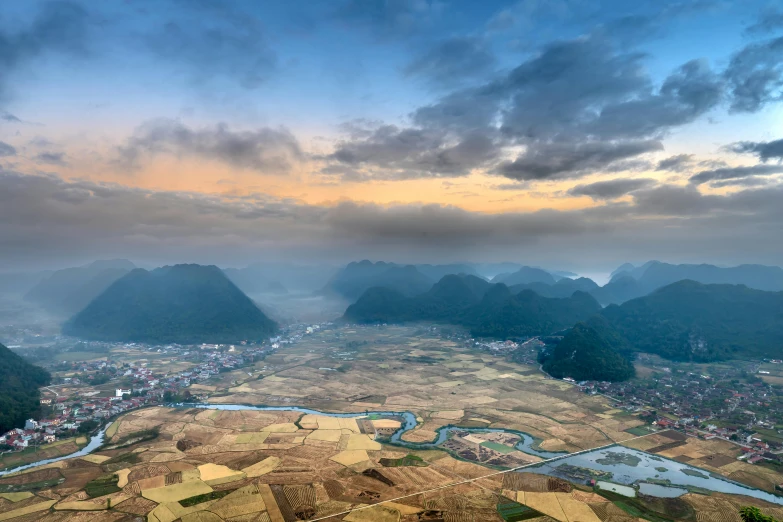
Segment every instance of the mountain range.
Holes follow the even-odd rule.
[[[227,343],[245,340],[262,340],[276,331],[276,324],[271,320],[215,266],[188,265],[174,265],[151,270],[135,269],[113,283],[82,310],[64,324],[63,334],[99,341],[132,341],[152,343]]]
[[[504,283],[492,284],[478,277],[469,275],[449,275],[444,277],[428,291],[415,296],[407,296],[390,288],[376,287],[369,289],[353,304],[349,306],[343,317],[345,321],[361,323],[394,323],[426,320],[461,325],[469,328],[474,335],[501,338],[552,333],[571,326],[576,322],[586,319],[600,310],[600,305],[590,296],[583,292],[577,292],[566,298],[546,298],[528,289],[514,294]]]

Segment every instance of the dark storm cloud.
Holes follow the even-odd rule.
[[[625,141],[617,143],[610,142],[564,143],[555,143],[528,147],[527,151],[513,161],[500,164],[497,172],[508,178],[525,181],[530,180],[559,179],[576,177],[605,168],[616,161],[663,149],[662,144],[654,139],[644,141]]]
[[[783,139],[767,142],[754,142],[746,141],[734,143],[728,146],[727,149],[737,153],[748,153],[757,155],[761,161],[765,162],[771,159],[783,160]]]
[[[182,2],[172,18],[159,27],[151,30],[147,36],[147,42],[151,50],[170,63],[169,68],[184,70],[195,83],[204,83],[215,77],[224,77],[238,82],[241,86],[251,89],[259,87],[276,71],[278,64],[277,54],[269,44],[265,36],[266,32],[261,22],[254,13],[240,10],[239,5],[227,2]]]
[[[434,140],[423,139],[415,145],[418,155],[436,154],[446,140],[459,141],[466,135],[483,134],[496,150],[486,152],[478,166],[501,156],[511,146],[525,146],[525,152],[514,161],[492,165],[492,172],[517,180],[581,176],[601,169],[610,170],[614,161],[626,161],[661,148],[659,140],[670,130],[691,122],[716,107],[722,99],[724,80],[702,60],[692,60],[677,68],[656,87],[642,65],[646,57],[641,53],[618,50],[608,39],[592,36],[550,44],[509,72],[479,86],[447,93],[433,103],[416,109],[411,115],[412,127],[393,130],[400,138],[409,135],[436,136]],[[354,166],[356,154],[345,154],[357,146],[368,152],[360,157],[364,166],[407,168],[408,149],[388,147],[376,158],[365,145],[366,140],[341,142],[332,160]],[[424,169],[433,176],[450,175],[454,170]]]
[[[678,154],[680,155],[671,156],[658,162],[656,169],[660,171],[683,172],[690,169],[694,159],[694,155],[690,154]]]
[[[783,36],[773,39],[749,44],[733,56],[724,74],[729,84],[730,108],[731,112],[757,112],[770,102],[779,101],[783,87]]]
[[[88,22],[88,15],[82,7],[75,3],[62,1],[44,3],[30,25],[13,31],[0,32],[0,101],[8,95],[9,83],[15,71],[30,61],[48,52],[71,53],[83,53],[85,49],[84,45]],[[13,115],[3,112],[3,119],[7,121],[18,121]],[[6,115],[11,116],[9,120]]]
[[[615,199],[643,188],[657,184],[656,180],[648,178],[626,179],[621,178],[606,181],[602,181],[584,185],[577,185],[569,190],[568,194],[574,196],[587,196],[595,200],[608,200]]]
[[[691,183],[697,185],[713,181],[723,180],[736,179],[754,176],[768,176],[783,173],[783,165],[756,165],[752,166],[729,167],[703,171],[689,178]]]
[[[0,141],[0,157],[15,156],[17,152],[14,147],[4,142]]]
[[[293,163],[301,159],[303,155],[297,140],[291,133],[284,129],[263,128],[252,131],[232,131],[224,124],[198,129],[192,129],[175,120],[162,119],[148,122],[137,128],[134,133],[119,150],[119,163],[126,167],[134,169],[143,158],[161,154],[198,157],[220,162],[236,167],[256,170],[262,172],[283,172],[289,170]]]
[[[33,158],[36,163],[63,166],[67,165],[66,154],[62,152],[41,152]]]
[[[407,76],[421,77],[435,85],[453,87],[463,80],[481,77],[492,71],[495,65],[495,57],[482,39],[474,37],[454,37],[440,42],[431,48],[415,56],[409,64],[405,67],[404,72]]]

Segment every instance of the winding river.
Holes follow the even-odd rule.
[[[617,445],[574,454],[549,452],[534,448],[536,441],[529,434],[515,430],[495,428],[461,428],[454,426],[444,426],[437,431],[437,437],[432,442],[416,443],[402,440],[403,433],[417,428],[416,416],[411,412],[375,411],[347,413],[335,413],[294,406],[255,406],[239,404],[225,404],[179,403],[166,406],[180,408],[197,408],[233,411],[240,410],[267,411],[289,411],[340,418],[355,418],[370,415],[402,418],[402,427],[389,438],[392,444],[416,450],[437,448],[448,439],[452,431],[490,432],[514,434],[522,439],[515,446],[519,451],[546,459],[540,464],[526,467],[524,471],[555,476],[564,476],[557,467],[564,464],[612,473],[611,481],[627,485],[640,484],[641,492],[654,496],[669,497],[681,495],[688,486],[711,491],[744,495],[783,505],[783,498],[761,490],[749,487],[701,469],[676,461]],[[67,459],[90,454],[102,445],[107,426],[94,435],[86,447],[70,455],[44,460],[0,472],[2,476]]]

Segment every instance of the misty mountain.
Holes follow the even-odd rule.
[[[152,343],[202,343],[225,343],[266,338],[276,330],[276,325],[216,266],[176,265],[151,270],[135,269],[113,283],[83,310],[63,325],[64,334],[92,340],[109,341],[134,341]]]
[[[588,278],[584,278],[572,279],[563,277],[553,284],[548,284],[539,282],[526,284],[514,285],[509,288],[513,293],[517,293],[523,290],[531,290],[544,297],[557,298],[561,298],[570,297],[574,292],[579,291],[591,293],[600,288],[595,282]]]
[[[544,354],[541,359],[544,371],[557,378],[570,377],[578,381],[587,380],[612,381],[621,381],[629,379],[635,375],[635,370],[631,361],[619,352],[617,348],[618,342],[617,335],[608,324],[603,324],[599,319],[590,321],[577,323],[552,350]]]
[[[99,295],[114,282],[136,267],[131,261],[117,260],[96,261],[84,266],[57,270],[39,282],[25,294],[24,299],[29,302],[37,305],[51,313],[66,317],[72,315],[81,310],[92,300]]]
[[[527,266],[523,266],[517,271],[510,274],[500,274],[491,280],[492,283],[502,283],[508,286],[521,285],[535,283],[542,283],[550,285],[554,285],[556,281],[555,277],[547,271],[542,269]]]
[[[256,263],[243,268],[224,268],[225,275],[244,292],[248,294],[273,293],[280,293],[281,285],[287,291],[299,293],[311,293],[323,288],[336,272],[336,268],[328,265],[302,265],[294,263]]]
[[[344,320],[361,323],[399,323],[421,321],[435,321],[465,326],[478,336],[505,338],[552,333],[568,327],[597,313],[601,306],[590,296],[583,292],[577,292],[570,297],[558,299],[544,297],[527,289],[514,295],[505,284],[492,284],[473,276],[457,276],[451,275],[443,278],[426,293],[411,297],[387,288],[370,288],[353,304],[349,306],[344,315]]]
[[[414,265],[417,270],[434,282],[438,281],[447,275],[454,274],[465,274],[480,277],[476,271],[475,267],[469,264],[449,264],[441,265],[420,264]]]
[[[625,264],[612,273],[612,279],[624,272],[636,279],[645,293],[647,293],[677,281],[686,280],[696,281],[705,284],[741,284],[754,289],[770,291],[783,291],[783,268],[776,266],[754,265],[749,264],[732,267],[720,267],[708,264],[681,264],[677,265],[655,261],[650,261],[641,266],[629,269]]]
[[[374,287],[382,287],[394,290],[406,296],[411,296],[425,292],[433,286],[434,280],[421,273],[415,266],[411,265],[404,266],[380,261],[375,263],[366,260],[350,263],[336,274],[329,282],[324,289],[325,294],[334,293],[352,300],[357,298],[368,289]]]
[[[645,295],[648,293],[640,284],[636,279],[626,272],[619,272],[612,280],[602,287],[595,288],[589,292],[604,306],[612,304],[620,304],[631,299]]]
[[[13,428],[23,428],[26,419],[33,417],[38,418],[40,410],[40,401],[39,387],[49,384],[51,377],[47,371],[37,366],[31,364],[5,346],[0,343],[0,433],[4,433]]]
[[[26,294],[31,289],[45,278],[50,276],[54,271],[25,272],[6,272],[0,273],[0,294],[19,296]]]
[[[780,357],[780,343],[783,338],[783,292],[770,292],[752,289],[742,285],[706,284],[684,280],[659,289],[648,295],[605,308],[601,314],[628,342],[635,350],[658,354],[671,359],[701,361],[751,357]]]

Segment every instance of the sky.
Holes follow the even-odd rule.
[[[196,262],[240,267],[255,261],[342,262],[365,258],[401,262],[510,261],[589,273],[608,271],[626,261],[782,264],[783,237],[783,2],[744,1],[430,0],[323,0],[258,2],[234,0],[73,0],[6,3],[0,16],[0,271],[47,268],[118,256],[151,263]]]

